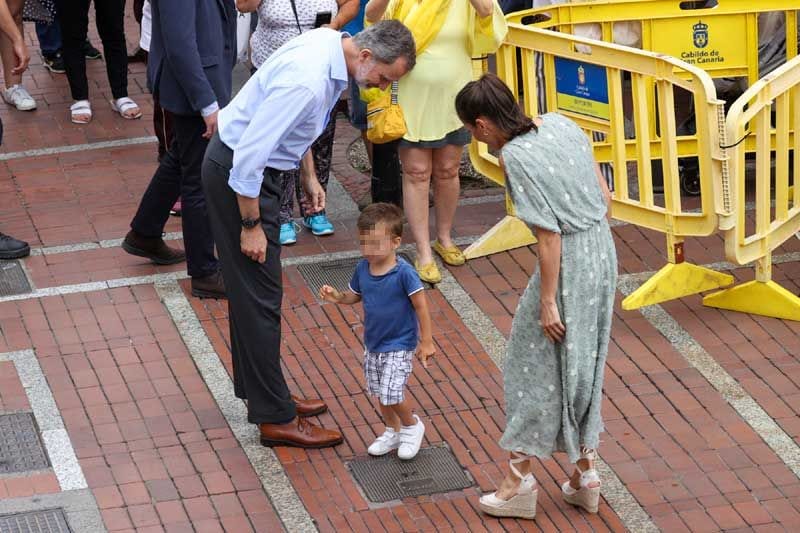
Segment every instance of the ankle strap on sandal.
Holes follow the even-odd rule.
[[[516,465],[521,464],[525,462],[530,460],[532,456],[520,453],[521,452],[510,452],[513,456],[509,461],[510,470],[515,476],[521,480],[526,477],[517,469]]]

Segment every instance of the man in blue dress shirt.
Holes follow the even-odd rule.
[[[280,363],[282,289],[279,235],[280,172],[301,167],[301,178],[313,211],[324,209],[325,195],[314,173],[314,162],[307,149],[322,131],[350,76],[363,86],[385,88],[412,69],[416,60],[415,42],[409,30],[398,21],[382,21],[353,37],[325,28],[309,31],[288,42],[269,58],[219,114],[218,131],[208,146],[202,168],[203,184],[229,302],[229,315],[235,394],[247,402],[249,422],[259,425],[262,444],[317,448],[336,445],[342,441],[341,433],[309,424],[303,417],[319,414],[328,408],[322,400],[301,400],[290,395]]]

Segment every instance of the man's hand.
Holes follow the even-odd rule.
[[[13,44],[13,50],[17,60],[17,64],[12,69],[12,73],[16,75],[20,75],[28,68],[30,57],[27,47],[22,39],[18,39]]]
[[[211,139],[211,138],[217,130],[217,122],[219,110],[218,110],[208,116],[202,117],[206,125],[206,130],[202,137],[206,139]]]
[[[423,365],[423,367],[427,369],[429,367],[428,362],[428,358],[434,357],[435,351],[435,347],[432,339],[422,339],[419,344],[417,351],[417,354]]]
[[[319,294],[320,298],[327,302],[336,303],[340,303],[343,297],[342,293],[333,287],[328,285],[323,285],[320,289]]]
[[[246,256],[255,261],[261,263],[265,263],[268,243],[267,238],[260,223],[252,229],[242,228],[240,238],[241,252]]]
[[[316,174],[312,173],[305,173],[301,172],[301,178],[303,187],[306,193],[306,197],[308,205],[306,207],[309,213],[317,213],[325,209],[326,194],[318,180]]]

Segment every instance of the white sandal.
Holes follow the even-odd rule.
[[[111,101],[111,106],[113,110],[119,113],[122,118],[132,120],[141,118],[142,113],[137,104],[133,100],[128,97],[124,97]],[[135,108],[138,112],[134,115],[126,115],[125,113]]]
[[[511,452],[514,456],[509,462],[510,472],[521,480],[516,493],[511,499],[504,500],[497,497],[496,492],[484,495],[479,499],[479,508],[486,514],[497,517],[509,517],[527,519],[534,519],[536,512],[538,489],[536,480],[531,473],[523,476],[515,465],[530,460],[530,456],[515,452]]]
[[[80,100],[74,102],[70,107],[71,122],[77,124],[88,124],[92,119],[92,112],[90,102],[87,100]],[[85,120],[75,118],[78,116],[82,116],[85,115],[89,117],[89,118]]]
[[[564,500],[568,503],[582,508],[590,513],[598,513],[600,495],[601,491],[599,474],[595,468],[583,471],[576,464],[576,468],[580,473],[580,488],[576,490],[570,484],[569,480],[562,485],[562,493]],[[596,450],[583,447],[581,449],[581,459],[586,459],[594,463],[597,459],[597,455]]]

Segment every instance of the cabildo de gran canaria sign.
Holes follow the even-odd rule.
[[[652,21],[653,29],[653,50],[673,56],[707,71],[721,71],[747,67],[747,43],[743,37],[746,33],[746,18],[738,15],[719,15],[700,18],[683,18]]]

